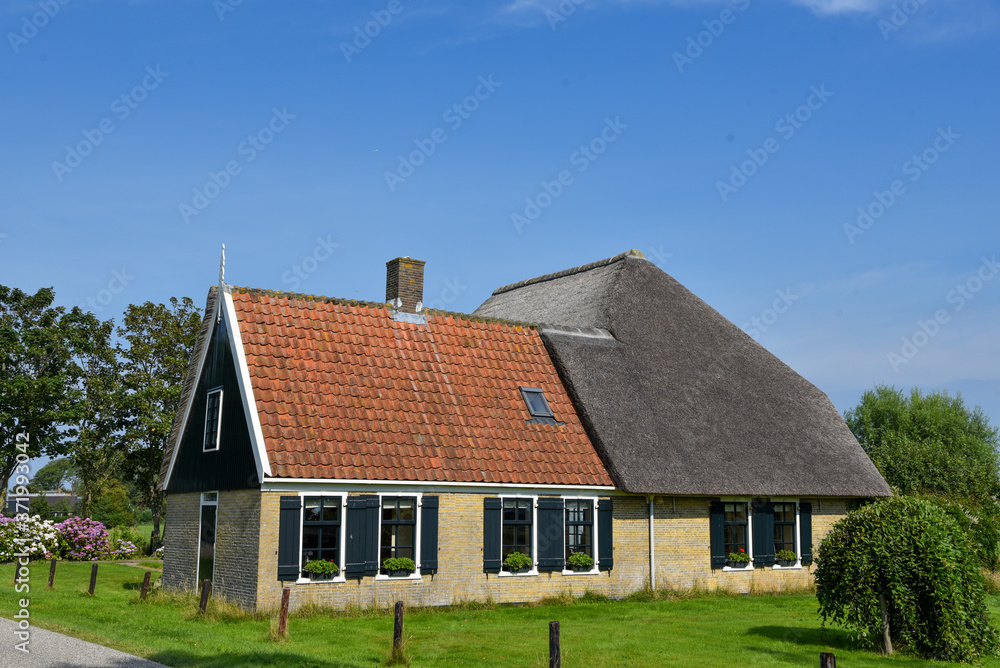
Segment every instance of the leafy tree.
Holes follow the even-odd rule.
[[[69,366],[71,321],[64,318],[65,309],[52,306],[54,291],[45,287],[32,295],[15,288],[0,286],[0,508],[5,506],[9,482],[18,464],[17,435],[24,434],[28,437],[26,454],[32,458],[44,455],[55,456],[65,453],[65,445],[60,426],[74,419],[74,388]]]
[[[73,348],[71,363],[77,383],[77,413],[75,422],[67,428],[68,450],[74,467],[78,475],[79,514],[85,517],[90,516],[96,495],[118,474],[122,458],[121,427],[124,420],[121,389],[121,367],[111,340],[114,329],[113,321],[100,321],[92,313],[74,314],[78,337]]]
[[[967,409],[960,395],[952,397],[946,392],[922,393],[915,388],[908,397],[894,387],[879,385],[864,394],[858,406],[844,413],[846,422],[887,482],[901,494],[930,493],[957,498],[972,497],[983,501],[1000,494],[1000,463],[998,459],[998,430],[990,426],[989,420],[980,408]]]
[[[185,377],[190,356],[201,326],[201,312],[188,297],[180,301],[171,297],[170,307],[149,302],[139,305],[130,305],[117,332],[123,342],[118,348],[122,366],[121,383],[123,394],[120,404],[125,414],[122,470],[140,494],[141,504],[152,509],[151,549],[155,550],[160,544],[159,534],[164,496],[157,490],[159,471]]]
[[[73,510],[68,502],[65,498],[60,499],[52,506],[50,515],[52,519],[64,520],[73,514]]]
[[[28,512],[30,516],[38,515],[43,520],[50,519],[51,510],[47,500],[42,496],[35,496],[30,499]]]
[[[862,643],[871,648],[901,646],[926,658],[968,662],[997,653],[1000,642],[987,613],[982,575],[966,532],[945,512],[927,501],[911,497],[898,497],[880,500],[849,513],[845,519],[839,521],[819,545],[816,574],[817,594],[824,625],[828,620],[856,630]],[[889,642],[882,640],[887,625]]]
[[[107,481],[103,487],[96,493],[92,506],[92,511],[89,516],[93,519],[103,523],[106,528],[111,529],[121,527],[132,527],[135,523],[135,515],[129,497],[127,488],[120,481],[112,479]]]
[[[32,491],[39,492],[60,489],[71,489],[77,475],[71,459],[64,457],[51,460],[35,472],[30,481]]]

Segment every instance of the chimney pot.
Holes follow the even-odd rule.
[[[422,308],[424,261],[412,259],[404,256],[392,260],[386,263],[387,270],[386,289],[386,301],[396,306],[398,310],[408,313],[417,313]]]

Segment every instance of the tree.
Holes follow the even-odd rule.
[[[95,495],[92,506],[92,511],[88,517],[101,522],[108,529],[133,526],[135,522],[135,515],[129,497],[127,488],[119,480],[110,479]]]
[[[50,519],[51,510],[47,500],[44,496],[35,496],[30,499],[28,514],[32,516],[38,515],[43,520]]]
[[[96,495],[117,475],[123,458],[121,432],[124,416],[123,398],[120,388],[121,366],[111,341],[114,326],[111,320],[101,321],[90,313],[74,313],[75,331],[78,335],[73,341],[71,362],[77,393],[77,410],[75,422],[67,428],[68,452],[78,476],[78,513],[85,517],[90,516]]]
[[[927,501],[912,497],[896,497],[877,501],[851,512],[835,525],[819,546],[816,573],[817,594],[824,626],[828,620],[856,630],[862,644],[872,648],[884,647],[888,654],[898,645],[927,658],[954,661],[972,661],[997,652],[1000,641],[988,618],[982,575],[966,532],[946,512]]]
[[[153,528],[150,536],[151,550],[156,550],[160,543],[159,531],[164,497],[157,489],[159,471],[187,370],[188,363],[201,326],[201,313],[189,297],[179,301],[171,297],[170,307],[149,302],[139,305],[130,305],[117,332],[125,345],[119,343],[118,350],[122,365],[121,387],[123,394],[120,404],[125,412],[122,470],[140,494],[142,505],[151,507]]]
[[[947,392],[933,392],[925,395],[915,388],[908,397],[894,387],[880,385],[864,394],[858,406],[844,413],[849,427],[888,483],[902,494],[929,493],[955,498],[974,498],[981,501],[1000,495],[1000,463],[998,459],[998,430],[990,426],[989,420],[979,407],[969,411],[960,395],[951,398]]]
[[[51,460],[35,472],[30,481],[31,491],[38,492],[61,489],[71,489],[75,481],[77,474],[76,470],[71,460],[65,457]]]
[[[44,455],[57,456],[65,452],[65,445],[60,426],[73,420],[75,408],[73,401],[74,390],[69,365],[70,352],[68,331],[73,324],[63,318],[64,308],[52,306],[54,291],[46,287],[31,295],[15,288],[0,286],[0,507],[5,507],[8,486],[18,464],[17,437],[28,438],[24,454],[32,458]]]

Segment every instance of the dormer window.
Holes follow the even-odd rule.
[[[218,388],[209,392],[206,401],[205,426],[203,452],[216,451],[219,449],[219,437],[221,426],[221,416],[222,388]]]

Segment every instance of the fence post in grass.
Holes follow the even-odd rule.
[[[141,588],[140,599],[143,602],[146,598],[151,575],[149,571],[146,571]]]
[[[549,625],[549,668],[561,668],[560,632],[560,622],[556,621],[551,621]]]
[[[200,612],[204,613],[206,610],[208,599],[210,595],[212,586],[212,581],[208,579],[203,580],[200,604]]]
[[[53,588],[53,584],[57,561],[54,557],[51,561],[49,576],[48,580],[47,589],[51,590]]]
[[[282,591],[282,595],[279,620],[278,632],[281,637],[287,637],[287,621],[289,612],[290,594],[290,588],[284,587]]]
[[[89,589],[89,595],[94,596],[96,584],[98,568],[98,564],[96,562],[92,564],[92,566]]]
[[[394,619],[393,642],[393,651],[394,655],[399,652],[403,637],[403,601],[396,601],[394,609]]]
[[[836,662],[834,653],[820,652],[820,668],[836,668]]]

